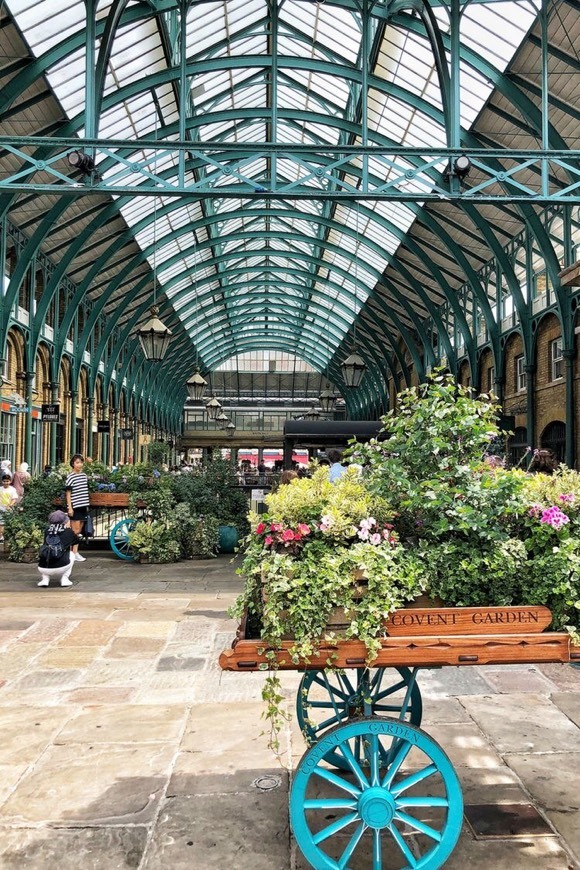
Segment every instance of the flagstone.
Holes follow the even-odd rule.
[[[64,703],[69,703],[85,705],[86,704],[111,704],[116,703],[121,704],[133,702],[136,694],[136,688],[105,686],[99,686],[97,687],[84,687],[73,690],[62,695]]]
[[[136,658],[156,658],[165,646],[165,641],[161,639],[147,637],[143,637],[121,636],[123,637],[115,637],[103,654],[105,658],[117,659]]]
[[[4,678],[9,679],[21,673],[26,670],[45,648],[45,644],[40,643],[23,645],[17,643],[11,645],[8,649],[0,651],[0,673]]]
[[[6,709],[0,707],[0,764],[19,765],[27,765],[37,760],[47,746],[53,739],[73,713],[70,707],[60,707],[56,709],[37,708],[25,707],[21,709]]]
[[[69,688],[79,683],[82,675],[82,671],[74,669],[55,669],[46,670],[34,670],[22,676],[12,687],[14,691],[55,688],[56,689]]]
[[[117,637],[138,637],[161,638],[167,638],[173,634],[176,624],[172,621],[167,621],[165,612],[163,615],[166,621],[142,621],[142,615],[139,611],[140,621],[125,622],[117,631]]]
[[[162,706],[152,705],[135,708],[131,706],[122,707],[106,705],[86,707],[78,716],[69,720],[54,742],[59,744],[84,743],[136,743],[177,741],[181,735],[188,710],[185,705]]]
[[[47,668],[63,668],[67,667],[80,668],[84,667],[90,664],[98,654],[99,650],[96,646],[78,647],[69,647],[57,646],[47,650],[46,653],[39,657],[37,663],[39,667]]]
[[[0,805],[5,801],[14,789],[20,779],[27,770],[29,766],[27,762],[19,764],[6,764],[0,763]],[[2,837],[1,828],[0,829],[0,842]],[[0,855],[1,853],[1,845],[0,847]]]
[[[50,827],[20,828],[16,830],[3,830],[0,835],[0,867],[4,870],[87,870],[138,870],[147,842],[147,828],[143,826],[130,827],[113,827],[61,828]]]
[[[85,619],[62,639],[59,643],[60,646],[99,646],[104,645],[115,636],[118,627],[115,624],[105,620]]]
[[[54,640],[64,634],[73,624],[70,619],[60,618],[43,619],[38,622],[25,634],[21,637],[20,642],[27,644],[44,642]]]
[[[95,661],[83,674],[83,684],[87,686],[106,685],[115,686],[120,686],[142,685],[147,678],[149,672],[153,673],[153,662],[149,660],[137,660],[123,661],[111,659]]]
[[[558,751],[565,747],[572,751],[580,751],[580,730],[547,698],[540,694],[514,693],[507,695],[498,694],[493,696],[493,703],[486,696],[462,698],[462,702],[472,717],[488,735],[500,752],[542,752]]]
[[[8,823],[53,822],[76,824],[139,824],[151,822],[168,779],[174,752],[174,747],[156,743],[144,744],[138,746],[117,744],[93,744],[80,754],[77,744],[52,746],[46,751],[31,773],[24,777],[2,808],[3,817]]]
[[[157,834],[148,851],[142,870],[164,870],[168,868],[196,870],[209,870],[213,868],[235,868],[239,870],[286,870],[290,867],[287,793],[282,789],[272,792],[243,795],[243,799],[231,794],[192,796],[178,796],[164,801],[157,828]]]

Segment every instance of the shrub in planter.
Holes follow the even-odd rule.
[[[216,517],[193,515],[188,505],[179,503],[174,510],[174,518],[181,550],[181,555],[183,559],[204,558],[210,558],[215,556],[218,540],[218,529]]]
[[[160,563],[165,563],[178,561],[180,556],[180,547],[175,526],[166,523],[160,520],[153,520],[149,522],[140,522],[136,524],[133,530],[129,532],[129,544],[136,554],[139,560]]]
[[[6,511],[4,532],[6,549],[10,561],[19,562],[30,562],[37,561],[39,549],[44,539],[44,528],[20,511]]]

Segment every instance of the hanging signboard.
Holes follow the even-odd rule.
[[[120,431],[120,437],[123,439],[128,440],[133,439],[134,435],[134,430],[130,428],[121,428]]]
[[[106,433],[110,433],[110,420],[97,420],[97,432],[105,434]]]
[[[41,404],[41,422],[59,422],[60,418],[60,404],[50,403],[52,404]]]

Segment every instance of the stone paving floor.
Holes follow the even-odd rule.
[[[36,588],[36,567],[0,562],[0,869],[46,870],[307,870],[289,832],[287,808],[290,773],[273,758],[261,733],[261,673],[221,673],[217,661],[219,652],[230,644],[236,627],[226,614],[241,585],[228,558],[163,566],[124,564],[107,552],[90,552],[86,563],[75,566],[72,589]],[[423,672],[420,682],[424,700],[424,727],[442,744],[457,768],[468,808],[484,805],[492,816],[515,803],[515,814],[503,832],[477,838],[466,823],[457,848],[445,866],[453,870],[563,870],[580,867],[580,672],[564,665],[444,669]],[[285,765],[291,770],[305,749],[294,720],[284,733]],[[292,707],[299,675],[287,672],[282,678]],[[528,808],[545,828],[542,834],[525,833]],[[352,870],[371,866],[366,862],[352,865]]]

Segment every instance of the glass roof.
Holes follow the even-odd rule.
[[[314,195],[320,183],[301,162],[280,157],[276,166],[280,180],[291,181],[308,176],[313,190],[312,200],[242,200],[219,198],[219,180],[215,199],[183,202],[173,198],[136,196],[119,206],[154,273],[199,350],[201,363],[212,369],[234,354],[239,363],[249,342],[256,347],[270,341],[293,346],[320,369],[328,363],[395,254],[416,213],[408,204],[383,200],[323,208]],[[259,152],[259,143],[357,145],[361,140],[350,132],[349,122],[361,122],[360,84],[356,74],[360,64],[362,31],[360,15],[337,2],[311,3],[289,0],[279,6],[277,31],[272,35],[268,4],[262,0],[231,0],[191,5],[187,20],[187,58],[190,65],[188,118],[195,122],[187,136],[203,143],[218,141],[256,144],[256,151],[243,166],[244,177],[258,181],[268,171],[267,157]],[[446,145],[441,95],[432,49],[419,31],[376,19],[371,25],[373,67],[370,71],[367,120],[370,141],[428,148]],[[129,84],[144,82],[134,95],[113,103],[99,118],[99,138],[176,138],[164,131],[179,119],[178,89],[168,82],[151,87],[146,78],[176,65],[177,53],[172,58],[171,13],[144,17],[118,29],[106,72],[104,96],[113,97]],[[467,5],[461,19],[462,44],[473,53],[461,63],[461,125],[468,131],[490,95],[493,85],[483,73],[483,61],[503,72],[536,16],[530,3],[511,0]],[[84,30],[84,0],[6,0],[35,57]],[[46,76],[68,118],[79,121],[79,136],[84,134],[85,84],[85,49],[80,47],[54,63]],[[155,172],[176,172],[176,157],[170,153],[155,154],[136,148],[132,159],[148,160]],[[388,182],[395,170],[387,165],[385,144],[369,161],[369,172]],[[442,3],[434,12],[444,35],[449,31],[448,12]],[[106,17],[112,3],[99,3],[98,19]],[[351,171],[344,179],[356,188],[357,176]],[[480,72],[466,60],[481,58]]]

